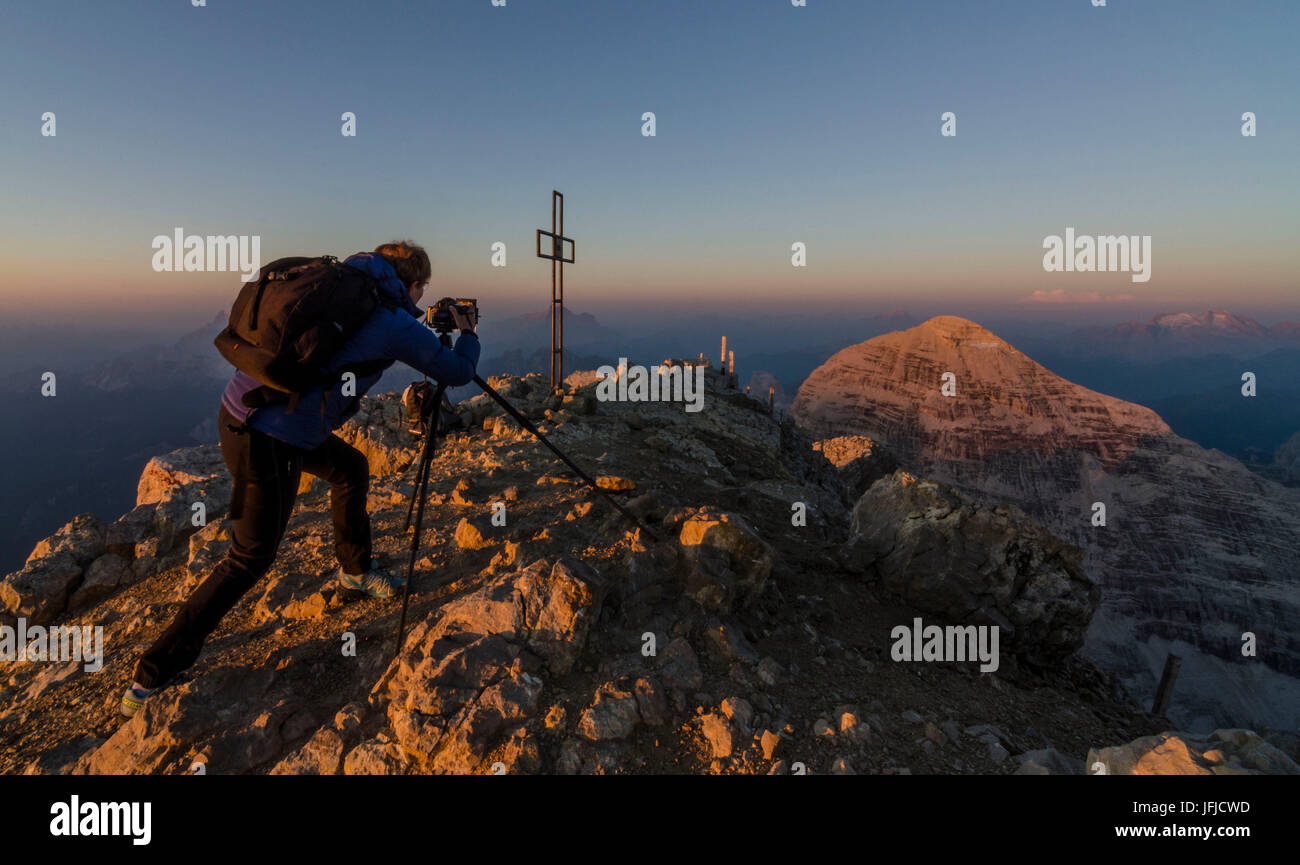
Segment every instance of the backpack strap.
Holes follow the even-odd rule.
[[[268,279],[259,280],[259,284],[251,305],[250,312],[250,317],[249,330],[256,331],[258,326],[258,317],[260,305]]]

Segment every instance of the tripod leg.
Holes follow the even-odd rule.
[[[545,437],[536,427],[493,388],[480,377],[476,375],[473,380],[486,394],[504,408],[515,420],[558,457],[562,461],[577,473],[582,480],[593,490],[599,494],[621,514],[641,529],[649,537],[657,543],[660,539],[644,525],[641,521],[615,500],[584,471]]]
[[[439,432],[441,399],[446,386],[439,385],[433,402],[434,412],[426,436],[416,490],[412,502],[414,510],[414,521],[407,572],[403,590],[403,598],[393,658],[399,657],[403,645],[405,626],[415,564],[418,555],[424,510],[427,499],[428,483],[433,452]],[[410,523],[410,515],[408,510],[408,526]]]
[[[426,433],[426,440],[421,450],[421,455],[417,467],[415,486],[416,491],[426,484],[431,463],[429,443],[430,439]],[[414,494],[408,504],[408,509],[403,527],[403,532],[410,530],[416,499]]]

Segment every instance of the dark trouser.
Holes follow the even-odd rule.
[[[322,478],[331,484],[331,501],[336,555],[345,573],[363,573],[369,569],[371,553],[371,530],[366,509],[370,471],[365,456],[334,435],[311,452],[299,449],[250,428],[237,432],[238,421],[222,406],[218,420],[222,456],[233,478],[231,525],[233,541],[227,556],[195,590],[164,632],[144,654],[136,667],[135,680],[144,687],[158,687],[195,662],[207,637],[242,596],[270,569],[292,512],[302,471]],[[243,481],[242,503],[236,488]]]

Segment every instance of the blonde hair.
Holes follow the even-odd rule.
[[[422,247],[409,240],[398,240],[376,246],[374,252],[380,255],[392,265],[399,279],[409,287],[416,284],[428,282],[431,277],[431,263],[428,255]]]

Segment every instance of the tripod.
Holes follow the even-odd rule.
[[[421,425],[424,429],[424,439],[417,467],[415,494],[410,501],[403,528],[404,532],[412,528],[412,519],[414,515],[414,529],[412,533],[406,578],[403,589],[403,598],[394,658],[401,652],[412,581],[422,532],[422,523],[427,498],[430,467],[439,436],[441,423],[441,406],[446,385],[439,382],[432,399],[422,408]],[[439,338],[444,346],[451,347],[451,339],[449,333],[442,333]]]
[[[446,386],[439,382],[433,398],[423,412],[421,425],[425,428],[425,438],[417,468],[415,493],[409,505],[404,531],[411,528],[414,515],[414,530],[412,537],[394,658],[401,653],[411,585],[420,541],[422,522],[427,496],[430,467],[440,429],[442,399]],[[636,525],[656,544],[660,539],[636,517],[604,490],[584,471],[545,437],[537,427],[480,377],[475,374],[474,383],[505,410],[511,417],[549,449],[578,475],[588,486],[599,494],[621,514]],[[450,335],[444,332],[440,337],[444,345],[450,346]]]

